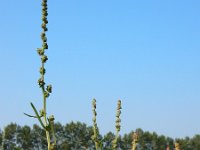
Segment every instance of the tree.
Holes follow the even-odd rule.
[[[103,146],[105,150],[111,150],[112,148],[112,141],[113,141],[115,137],[114,133],[110,132],[109,132],[104,136],[103,140],[104,138]]]
[[[54,128],[57,139],[57,149],[60,149],[65,150],[69,149],[69,145],[67,141],[65,140],[65,136],[64,127],[59,123],[55,123]]]
[[[166,147],[169,146],[170,150],[172,150],[174,147],[174,140],[172,138],[168,137],[166,139],[167,144]]]
[[[144,132],[141,137],[142,139],[141,144],[142,142],[141,147],[142,145],[143,149],[147,150],[151,150],[153,147],[153,137],[151,133],[149,132]]]
[[[2,136],[3,134],[0,128],[0,148],[2,144]]]
[[[167,144],[166,137],[163,135],[159,136],[158,136],[155,142],[156,142],[156,146],[155,150],[165,150],[167,146]]]
[[[92,134],[93,132],[92,127],[87,127],[87,125],[83,123],[77,122],[78,123],[71,122],[70,124],[66,124],[66,126],[64,128],[65,133],[64,137],[66,141],[64,142],[67,142],[70,147],[70,149],[88,149],[92,147],[92,145],[93,141],[91,140]]]
[[[4,128],[3,134],[2,145],[3,150],[13,150],[17,148],[16,141],[17,134],[17,130],[19,127],[17,124],[13,123],[12,123],[8,125]]]
[[[44,130],[37,125],[35,124],[34,123],[33,128],[31,131],[32,144],[36,150],[45,149],[43,150],[47,149],[46,140],[46,134]]]
[[[189,145],[193,145],[193,150],[199,150],[200,148],[200,135],[195,135],[191,140],[191,144]]]
[[[122,142],[123,144],[121,146],[122,149],[131,149],[132,147],[132,142],[133,138],[132,140],[133,134],[134,132],[133,131],[128,134],[125,134],[122,138]]]
[[[31,150],[31,147],[33,147],[32,139],[31,134],[31,128],[28,126],[24,126],[22,127],[18,127],[17,131],[17,135],[16,139],[18,147],[19,147],[23,150]]]
[[[46,139],[46,135],[45,131],[39,126],[35,124],[32,128],[28,126],[20,126],[14,123],[11,123],[5,127],[3,131],[0,130],[0,142],[3,146],[3,150],[46,150],[47,148]],[[93,129],[91,126],[87,126],[85,123],[77,122],[72,122],[64,126],[59,123],[55,123],[55,131],[57,138],[57,149],[60,150],[93,150],[95,149],[93,141],[92,142]],[[136,131],[139,136],[137,150],[166,150],[166,147],[169,146],[171,150],[173,150],[174,144],[174,139],[167,137],[163,135],[159,136],[154,132],[152,133],[144,131],[141,129],[137,129]],[[185,150],[200,150],[200,135],[196,135],[191,138],[187,137],[180,139],[176,139],[180,146],[180,149]],[[118,137],[117,150],[131,150],[132,136],[134,132],[131,132]],[[100,139],[103,139],[103,150],[112,150],[112,142],[115,136],[112,132],[109,132],[102,137],[100,134]]]

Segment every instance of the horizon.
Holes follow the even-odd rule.
[[[45,66],[47,73],[45,77],[47,82],[53,86],[53,91],[47,103],[49,115],[53,113],[57,122],[68,123],[72,121],[80,121],[92,126],[92,98],[97,99],[97,121],[102,135],[109,131],[115,131],[115,116],[118,99],[122,100],[121,134],[127,133],[139,127],[145,131],[153,132],[174,138],[179,138],[187,136],[191,137],[200,133],[200,119],[198,119],[200,112],[200,58],[200,18],[199,1],[188,2],[184,0],[161,2],[157,0],[150,2],[139,2],[128,0],[124,2],[111,0],[93,1],[79,1],[49,1],[48,30],[47,35],[49,47],[47,53],[49,60]],[[0,30],[0,65],[1,69],[0,88],[0,100],[1,104],[0,115],[0,129],[12,122],[22,125],[36,125],[37,121],[26,117],[23,113],[34,114],[29,103],[33,102],[38,109],[42,107],[41,92],[37,83],[39,76],[40,59],[37,55],[36,50],[41,44],[40,34],[41,30],[41,1],[7,1],[3,0],[0,6],[1,19]]]

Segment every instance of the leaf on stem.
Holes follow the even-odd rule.
[[[36,116],[40,123],[43,128],[46,129],[46,128],[43,123],[34,105],[32,104],[34,103],[30,103],[36,115]]]
[[[37,118],[37,116],[33,116],[26,113],[23,114],[29,117],[36,118]]]

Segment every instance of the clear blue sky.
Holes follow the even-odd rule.
[[[53,93],[48,102],[48,112],[55,115],[57,121],[64,123],[72,121],[80,121],[92,125],[91,98],[97,98],[98,121],[101,132],[114,131],[115,112],[117,100],[121,99],[123,104],[122,117],[122,133],[126,133],[139,127],[145,130],[152,131],[174,137],[192,136],[200,132],[200,10],[200,1],[196,0],[191,1],[185,0],[172,0],[162,1],[158,0],[144,1],[127,0],[123,1],[119,0],[49,0],[49,26],[48,37],[49,49],[47,53],[49,60],[46,66],[47,71],[46,78],[47,82],[53,84]],[[0,71],[0,127],[2,128],[10,122],[15,122],[22,125],[26,124],[31,125],[38,122],[24,116],[22,112],[33,113],[29,104],[31,100],[39,109],[42,105],[41,92],[37,84],[39,76],[40,59],[35,50],[41,45],[40,36],[41,0],[21,0],[17,1],[1,0],[0,5]]]

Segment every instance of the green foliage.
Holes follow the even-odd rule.
[[[1,131],[0,138],[4,135],[3,142],[3,150],[43,150],[47,149],[46,140],[46,135],[45,131],[39,125],[33,125],[32,129],[28,126],[20,126],[14,123],[11,123],[4,128],[3,135]],[[88,126],[84,123],[78,122],[72,122],[63,126],[59,123],[55,123],[55,133],[58,138],[57,141],[57,150],[76,150],[78,149],[83,150],[94,150],[95,148],[94,144],[91,138],[93,134],[93,127]],[[166,150],[166,146],[169,145],[170,149],[173,149],[175,140],[171,138],[167,137],[163,135],[160,136],[155,133],[146,132],[141,129],[137,129],[134,131],[138,131],[139,138],[138,145],[139,150]],[[188,137],[180,139],[176,139],[180,145],[180,149],[185,150],[200,150],[200,135],[196,135],[191,138]],[[130,150],[131,148],[133,131],[129,133],[118,137],[118,143],[117,145],[119,149],[124,150]],[[115,133],[109,132],[103,136],[103,150],[112,150],[112,142],[115,137]],[[102,139],[102,135],[98,135],[101,137]]]
[[[66,125],[64,129],[65,134],[65,138],[67,142],[68,141],[69,146],[74,149],[84,149],[90,147],[92,144],[93,143],[91,138],[93,131],[92,132],[92,127],[87,127],[87,125],[83,123],[77,122],[78,123],[71,122],[71,123]]]
[[[108,132],[104,137],[104,149],[107,150],[112,150],[112,147],[113,143],[112,143],[115,138],[115,134],[111,132]]]
[[[0,131],[0,148],[2,144],[2,138],[3,134],[1,130]]]
[[[122,142],[123,142],[121,146],[122,149],[131,149],[132,145],[132,138],[133,132],[128,133],[130,134],[124,134],[124,136],[122,138]]]
[[[32,141],[31,138],[32,140],[31,133],[31,128],[29,126],[25,126],[21,127],[19,126],[18,130],[17,139],[16,138],[17,142],[17,145],[23,150],[31,150],[30,146],[31,147],[33,147]]]
[[[17,143],[16,141],[17,137],[16,139],[17,135],[19,126],[17,124],[13,123],[11,123],[11,124],[4,128],[2,140],[2,150],[7,150],[16,149],[17,147]]]
[[[31,137],[32,144],[34,149],[43,150],[47,149],[46,140],[46,134],[45,130],[44,130],[37,125],[35,124],[31,130],[31,135],[32,139]]]

